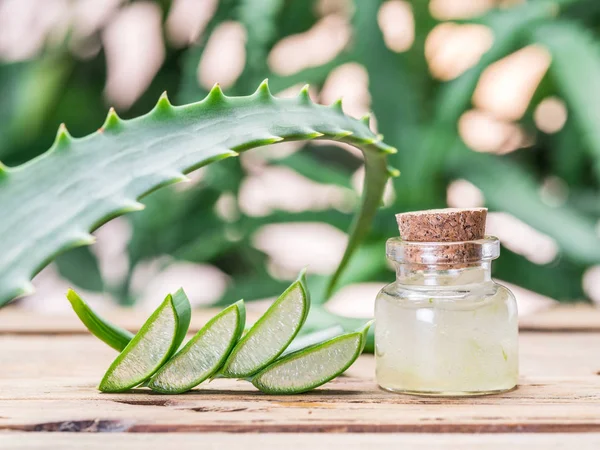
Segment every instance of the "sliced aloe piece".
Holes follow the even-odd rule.
[[[308,391],[324,384],[340,375],[350,367],[362,352],[366,342],[368,329],[373,322],[369,322],[361,330],[336,337],[327,341],[296,352],[281,358],[254,376],[251,381],[262,392],[270,394],[296,394]]]
[[[344,328],[340,325],[336,325],[325,329],[314,331],[309,333],[297,336],[284,351],[281,356],[285,356],[308,347],[321,343],[344,333]]]
[[[303,271],[297,279],[269,308],[265,313],[250,329],[241,339],[232,352],[218,376],[232,378],[246,378],[253,375],[275,360],[287,347],[297,334],[306,319],[310,306],[310,301],[306,284],[305,271]]]
[[[134,335],[128,331],[121,328],[103,319],[73,290],[69,289],[66,295],[78,317],[91,333],[116,350],[121,351],[128,345]]]
[[[122,392],[138,385],[152,376],[179,347],[184,338],[190,323],[191,309],[189,300],[181,288],[173,295],[169,294],[163,302],[154,312],[125,348],[113,362],[102,379],[99,389],[104,392]]]
[[[158,370],[148,383],[148,387],[157,392],[168,394],[182,393],[191,389],[215,374],[223,364],[244,331],[245,319],[245,305],[241,300],[228,307],[210,320],[183,348]]]

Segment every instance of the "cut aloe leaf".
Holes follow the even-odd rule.
[[[285,356],[308,347],[321,343],[344,333],[344,329],[341,325],[337,325],[321,330],[319,330],[302,335],[297,336],[280,356]]]
[[[212,376],[219,370],[243,333],[245,322],[245,305],[241,300],[222,311],[208,322],[180,351],[158,370],[148,383],[148,387],[157,392],[168,394],[174,394],[186,392]]]
[[[288,346],[295,337],[305,321],[310,307],[310,301],[306,284],[305,271],[303,271],[298,278],[270,307],[266,312],[250,329],[241,339],[232,352],[218,376],[232,378],[246,378],[253,375],[274,361]]]
[[[91,333],[116,350],[121,351],[128,345],[134,335],[128,331],[121,328],[103,319],[93,310],[89,306],[74,290],[69,289],[66,295],[73,309],[82,322]]]
[[[99,389],[104,392],[122,392],[138,385],[152,376],[179,347],[184,338],[190,323],[191,309],[189,300],[181,288],[173,295],[169,294],[163,302],[154,312],[125,348],[113,362],[102,379]]]
[[[261,371],[251,380],[254,386],[266,394],[296,394],[308,391],[320,386],[340,375],[349,368],[363,351],[366,340],[368,330],[372,322],[368,322],[361,330],[336,337],[327,341],[296,352],[281,358]]]

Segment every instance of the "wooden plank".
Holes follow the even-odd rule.
[[[436,450],[455,448],[463,450],[480,450],[484,448],[490,450],[540,450],[567,449],[576,446],[578,450],[595,450],[600,448],[600,434],[592,433],[578,435],[557,433],[547,434],[440,434],[436,435],[407,433],[403,434],[341,434],[325,436],[321,434],[261,434],[240,436],[231,434],[214,433],[208,434],[193,433],[179,434],[167,433],[109,434],[97,435],[85,433],[58,433],[50,434],[13,432],[0,435],[1,441],[5,448],[16,450],[31,449],[46,450],[50,448],[66,450],[104,450],[108,448],[138,450],[146,450],[150,448],[164,448],[216,450],[243,448],[249,450],[263,450],[267,448],[283,448],[287,450],[329,450],[335,447],[346,450],[362,450],[366,449],[395,450],[402,448]]]
[[[584,303],[579,303],[575,304],[568,304],[558,305],[531,315],[520,317],[520,329],[523,331],[561,331],[565,332],[574,331],[600,331],[600,308],[590,304]]]
[[[256,391],[250,384],[233,380],[216,380],[191,393],[178,396],[156,395],[143,388],[128,394],[101,394],[94,388],[116,353],[91,336],[0,336],[0,431],[66,431],[161,432],[360,432],[495,433],[518,432],[600,432],[600,356],[600,333],[535,333],[521,334],[521,376],[519,389],[498,396],[460,399],[419,398],[392,394],[378,390],[374,378],[374,362],[372,356],[363,356],[346,374],[323,388],[301,396],[267,396]]]

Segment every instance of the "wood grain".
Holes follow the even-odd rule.
[[[563,313],[553,312],[548,321],[520,334],[520,381],[518,390],[491,397],[451,399],[423,398],[392,394],[378,390],[374,378],[374,359],[366,354],[342,377],[313,392],[297,396],[269,396],[256,391],[250,383],[231,380],[216,380],[184,395],[174,396],[158,395],[142,388],[125,394],[101,394],[94,388],[116,353],[91,335],[66,333],[63,321],[43,334],[12,332],[30,327],[33,318],[13,311],[11,327],[4,322],[0,330],[0,445],[11,443],[7,448],[39,448],[47,441],[47,448],[93,448],[99,442],[88,437],[67,438],[64,433],[39,436],[38,432],[89,432],[93,436],[108,436],[100,441],[108,446],[119,435],[134,449],[177,435],[173,443],[191,444],[197,433],[211,432],[209,441],[220,449],[242,442],[249,448],[258,448],[262,441],[250,436],[246,439],[221,433],[269,433],[268,443],[292,448],[331,448],[332,443],[350,448],[370,448],[369,441],[393,448],[403,443],[418,448],[440,448],[443,443],[468,449],[482,446],[527,448],[555,448],[561,442],[566,445],[572,436],[581,448],[598,448],[600,425],[600,334],[589,320],[589,309],[566,308]],[[561,317],[580,325],[567,331]],[[280,433],[303,433],[300,438],[288,439]],[[338,433],[362,433],[353,439]],[[562,332],[550,331],[549,323],[554,323]]]
[[[0,429],[20,431],[61,431],[70,429],[84,431],[179,432],[343,432],[503,432],[516,431],[539,432],[600,432],[600,362],[600,333],[524,333],[521,338],[521,386],[515,391],[496,396],[465,399],[431,399],[390,394],[377,389],[374,378],[373,357],[364,355],[344,376],[313,392],[299,396],[267,396],[256,391],[249,383],[232,380],[217,380],[187,394],[176,396],[157,395],[143,388],[127,394],[102,394],[95,389],[100,377],[115,355],[114,351],[90,336],[0,336],[0,354],[2,358],[2,374],[0,380]]]
[[[399,434],[338,434],[325,437],[321,434],[260,434],[239,436],[234,434],[218,433],[209,434],[193,433],[116,434],[112,433],[103,434],[101,440],[97,435],[86,433],[26,433],[14,432],[1,435],[3,447],[15,450],[43,450],[52,449],[71,450],[105,450],[106,448],[139,450],[175,448],[179,450],[192,449],[213,450],[234,449],[263,450],[272,448],[290,450],[313,450],[337,448],[347,450],[397,450],[401,449],[426,450],[458,449],[463,450],[519,450],[523,449],[536,450],[571,449],[576,445],[577,450],[597,450],[600,446],[600,434],[592,433],[576,435],[559,433],[521,434],[440,434],[436,435],[407,433]]]

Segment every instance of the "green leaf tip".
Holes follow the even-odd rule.
[[[302,284],[305,289],[307,288],[307,277],[308,267],[305,267],[301,269],[296,279],[296,281],[298,281]]]
[[[88,232],[81,232],[71,236],[71,243],[73,244],[68,247],[73,249],[74,247],[91,245],[96,242],[96,238]]]
[[[268,79],[265,79],[259,86],[253,95],[256,98],[263,100],[270,100],[274,98],[272,94],[271,93],[268,82]]]
[[[125,199],[120,202],[121,207],[117,209],[117,214],[120,215],[132,212],[135,212],[144,210],[146,206],[142,203],[135,200],[129,200]]]
[[[68,289],[66,296],[70,303],[75,313],[87,329],[94,335],[111,347],[120,352],[126,347],[133,337],[133,334],[107,321],[100,316],[72,289]]]
[[[343,113],[343,105],[342,98],[338,98],[331,106],[331,108],[339,112]]]
[[[177,328],[172,349],[172,352],[176,352],[179,347],[185,338],[191,319],[191,305],[189,300],[182,287],[175,292],[175,293],[170,296],[172,306],[176,312],[177,322]]]
[[[304,134],[304,138],[307,139],[315,139],[323,136],[326,134],[313,130],[312,131],[308,131]]]
[[[35,293],[36,290],[34,286],[31,282],[25,282],[17,289],[15,297],[23,297],[28,296],[34,293]]]
[[[169,99],[166,91],[164,91],[159,98],[152,112],[155,114],[169,114],[173,112],[174,108]]]
[[[375,319],[372,319],[368,321],[361,327],[360,327],[358,331],[366,335],[368,332],[371,326],[375,323]]]
[[[7,176],[9,172],[9,168],[6,166],[1,162],[0,163],[0,179],[1,179]]]
[[[366,345],[367,344],[369,331],[372,326],[375,322],[375,320],[374,319],[367,321],[358,331],[361,335],[361,339],[360,354],[363,351]]]
[[[220,104],[225,103],[226,98],[219,83],[215,83],[215,84],[209,92],[203,101],[209,105],[214,106]]]
[[[309,84],[307,84],[303,86],[298,95],[301,104],[307,104],[312,103],[312,102],[309,91]]]
[[[387,169],[388,176],[393,178],[401,176],[400,175],[400,171],[394,167],[388,166]]]
[[[73,138],[68,131],[65,124],[61,123],[58,129],[56,137],[53,146],[54,150],[63,150],[69,148]]]
[[[336,140],[344,139],[345,138],[353,135],[354,134],[352,131],[346,130],[341,130],[330,136],[331,139]]]
[[[371,117],[371,113],[368,113],[364,115],[360,120],[363,124],[370,128]]]
[[[114,108],[115,107],[111,107],[108,113],[105,121],[99,131],[102,132],[109,132],[118,131],[122,126],[122,120],[117,114]]]
[[[389,150],[387,145],[381,145],[381,144],[383,140],[383,135],[378,133],[375,137],[371,138],[367,138],[359,139],[359,143],[360,142],[364,145],[378,145],[385,153],[389,153]]]
[[[383,143],[379,143],[379,146],[382,151],[387,154],[395,154],[399,151],[396,148]]]
[[[285,138],[277,136],[266,136],[268,137],[261,138],[243,143],[232,147],[231,150],[237,154],[237,152],[242,152],[249,149],[273,144],[283,141]]]

